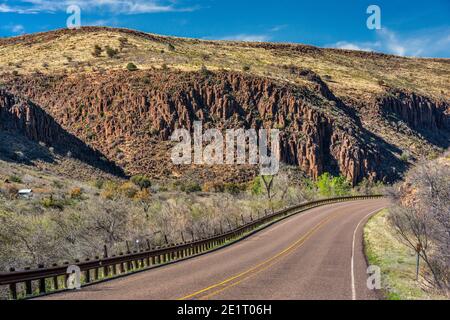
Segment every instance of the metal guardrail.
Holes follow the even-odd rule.
[[[117,256],[89,259],[82,261],[76,260],[72,265],[79,267],[82,274],[82,282],[84,286],[94,283],[158,266],[198,255],[238,240],[268,225],[295,214],[310,209],[328,204],[350,201],[374,199],[384,197],[378,194],[371,196],[364,196],[344,197],[320,200],[305,203],[272,213],[243,225],[233,230],[208,238],[183,243],[160,247],[150,250],[117,255]],[[49,267],[40,266],[36,269],[27,269],[19,271],[12,269],[8,272],[0,273],[0,285],[9,285],[10,299],[24,298],[67,290],[67,279],[71,275],[67,273],[69,262],[60,265],[54,264]]]

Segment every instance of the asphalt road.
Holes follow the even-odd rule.
[[[87,287],[77,292],[70,292],[47,296],[42,299],[97,300],[173,300],[178,299],[277,300],[281,299],[298,300],[324,299],[339,300],[358,300],[377,299],[381,297],[379,292],[367,290],[367,265],[363,250],[362,229],[369,217],[388,205],[387,200],[368,200],[334,204],[313,209],[282,221],[238,243],[217,251],[187,260],[111,281]]]

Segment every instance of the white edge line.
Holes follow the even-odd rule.
[[[355,251],[356,235],[358,230],[361,224],[369,217],[383,210],[383,208],[381,208],[374,211],[367,215],[359,222],[354,231],[353,236],[352,248],[351,265],[351,282],[352,296],[352,300],[356,300],[356,291],[355,282],[354,261]]]

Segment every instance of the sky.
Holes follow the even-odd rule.
[[[128,28],[159,34],[204,39],[283,42],[298,43],[329,47],[382,52],[405,56],[438,57],[450,58],[450,0],[319,0],[276,0],[129,0],[0,0],[0,37],[7,37],[30,33],[52,30],[66,27],[68,5],[77,4],[81,10],[81,25],[96,25]],[[380,10],[379,20],[373,20],[374,11],[367,12],[370,5],[377,5]],[[381,22],[380,29],[368,29],[367,19]]]

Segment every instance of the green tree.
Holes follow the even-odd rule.
[[[349,194],[351,190],[351,186],[347,179],[343,176],[338,176],[340,177],[334,177],[331,181],[331,186],[333,191],[333,195],[339,197],[349,195]]]
[[[316,186],[320,194],[325,197],[342,196],[348,195],[351,190],[351,186],[345,177],[341,176],[335,177],[328,173],[324,173],[317,179]]]
[[[251,191],[253,195],[261,195],[263,191],[262,180],[261,182],[261,177],[257,176],[253,181],[251,187]]]

